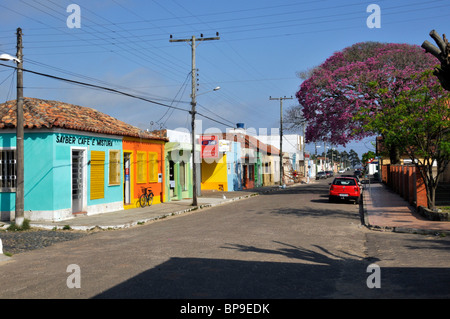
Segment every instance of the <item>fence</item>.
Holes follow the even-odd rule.
[[[419,206],[428,207],[427,203],[428,203],[425,184],[421,175],[417,168],[413,165],[382,165],[381,170],[381,174],[382,182],[389,186],[393,191],[397,193],[417,209]]]

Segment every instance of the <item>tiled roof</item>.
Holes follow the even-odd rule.
[[[88,132],[112,135],[126,136],[162,140],[168,140],[166,138],[149,133],[94,109],[57,101],[44,100],[33,98],[24,98],[24,128],[33,129],[43,129],[60,128]],[[0,103],[0,129],[12,128],[16,128],[16,100]]]
[[[221,137],[227,140],[235,141],[236,142],[240,142],[242,147],[255,149],[262,152],[269,154],[275,155],[279,155],[280,152],[279,149],[271,145],[262,142],[253,136],[237,132],[233,132],[231,133],[222,133]]]

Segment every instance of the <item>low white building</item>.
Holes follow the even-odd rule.
[[[283,158],[283,166],[285,179],[285,183],[293,181],[294,171],[300,177],[306,177],[308,169],[305,162],[304,153],[304,141],[303,136],[296,134],[283,134],[282,146]],[[259,135],[255,136],[257,139],[266,144],[271,145],[279,149],[280,149],[280,135]]]

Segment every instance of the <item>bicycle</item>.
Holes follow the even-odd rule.
[[[146,205],[151,206],[153,202],[154,195],[152,189],[151,191],[151,187],[142,187],[143,194],[141,195],[139,199],[139,203],[140,207],[145,207]]]

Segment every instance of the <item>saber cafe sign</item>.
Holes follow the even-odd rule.
[[[91,137],[77,137],[73,136],[57,135],[56,138],[56,143],[61,144],[76,144],[80,145],[105,146],[113,146],[113,141],[108,139],[97,138]]]

